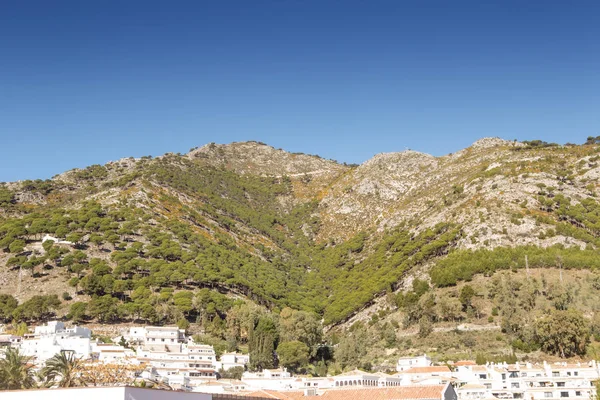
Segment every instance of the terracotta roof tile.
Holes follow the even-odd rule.
[[[475,361],[469,360],[461,360],[454,363],[455,366],[473,366],[477,365]]]
[[[282,392],[271,390],[259,390],[245,395],[249,397],[268,398],[282,400],[295,400],[300,399],[304,397],[304,393],[298,391]]]
[[[428,386],[408,386],[402,387],[380,388],[344,390],[327,390],[320,396],[320,400],[362,400],[366,399],[371,400],[436,400],[441,399],[445,385],[432,385]]]

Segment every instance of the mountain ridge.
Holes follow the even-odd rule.
[[[41,233],[72,235],[79,246],[73,252],[84,255],[81,274],[67,265],[63,275],[72,279],[96,279],[91,259],[104,260],[115,279],[133,287],[142,285],[148,273],[154,293],[169,287],[189,290],[219,286],[224,291],[234,291],[269,307],[291,306],[316,312],[329,324],[343,321],[386,292],[403,287],[403,277],[437,265],[449,253],[484,249],[563,246],[582,250],[597,248],[596,234],[578,214],[595,213],[598,166],[598,145],[561,146],[539,142],[513,142],[495,138],[485,138],[458,152],[436,157],[411,150],[379,154],[355,167],[314,156],[289,153],[258,142],[238,142],[227,145],[207,144],[184,155],[169,153],[159,157],[127,158],[105,164],[67,171],[48,181],[25,181],[3,184],[0,195],[0,245],[5,252],[0,268],[47,268],[54,283],[62,279],[53,270],[62,268],[63,254],[50,261],[38,238]],[[111,290],[81,290],[76,285],[74,296],[83,299],[118,293]],[[182,283],[155,276],[162,268],[186,277]],[[124,271],[118,257],[134,257],[131,261],[148,267],[133,267],[133,273]],[[133,301],[131,289],[115,296],[126,305]],[[2,291],[14,295],[16,288],[8,282]],[[78,215],[90,207],[96,216]],[[70,290],[64,280],[55,291]],[[214,254],[221,254],[231,261],[219,261]],[[141,250],[128,254],[133,245]]]

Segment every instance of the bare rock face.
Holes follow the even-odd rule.
[[[405,152],[379,154],[352,171],[334,184],[328,194],[321,202],[321,217],[326,221],[323,235],[335,235],[335,231],[344,232],[355,232],[380,223],[389,214],[390,210],[420,189],[422,185],[427,183],[427,177],[433,174],[438,168],[438,160],[430,155],[414,151],[403,151]]]
[[[488,137],[480,139],[473,143],[471,147],[475,149],[487,149],[495,147],[505,146],[516,147],[521,147],[525,145],[520,142],[514,141],[510,141],[495,137]]]
[[[349,168],[331,160],[327,160],[317,156],[313,156],[300,153],[290,153],[280,149],[276,149],[260,142],[240,142],[223,145],[212,143],[191,151],[187,156],[191,159],[201,161],[213,166],[222,167],[229,169],[241,174],[253,174],[267,176],[301,176],[305,174],[312,175],[321,175],[336,174],[344,171]]]
[[[357,194],[378,196],[385,201],[396,201],[402,196],[407,194],[417,186],[420,177],[437,169],[437,161],[434,156],[414,151],[406,151],[398,153],[387,153],[379,154],[363,164],[357,169],[354,175],[359,181],[353,188]]]
[[[17,202],[33,204],[45,204],[46,202],[44,196],[38,193],[21,191],[16,193],[15,198]]]
[[[376,155],[335,182],[320,203],[319,210],[323,226],[318,236],[322,241],[333,237],[338,241],[346,239],[360,231],[381,231],[401,225],[415,232],[446,222],[457,223],[463,227],[464,237],[458,244],[461,248],[492,248],[500,246],[534,245],[544,247],[559,244],[582,247],[583,241],[558,235],[546,237],[545,233],[553,227],[537,223],[533,216],[539,213],[538,195],[542,187],[552,188],[568,198],[575,204],[593,195],[589,188],[597,186],[599,174],[595,158],[579,156],[582,151],[594,152],[583,147],[579,152],[557,146],[545,149],[528,148],[525,144],[496,138],[483,138],[470,147],[450,155],[437,157],[412,151]],[[573,179],[566,183],[559,177],[561,169],[569,171]]]

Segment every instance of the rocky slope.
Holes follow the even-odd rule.
[[[288,306],[316,311],[329,323],[341,322],[389,290],[400,290],[407,275],[423,276],[449,253],[482,249],[564,246],[589,251],[597,249],[599,233],[592,216],[597,212],[596,192],[600,173],[598,145],[566,146],[513,142],[488,137],[459,152],[439,157],[412,151],[379,154],[355,168],[315,156],[288,153],[257,142],[206,145],[183,155],[167,154],[157,158],[126,159],[63,173],[50,180],[7,183],[0,188],[0,270],[5,271],[1,293],[13,294],[22,301],[35,294],[69,292],[74,298],[83,300],[106,294],[125,304],[135,300],[131,290],[144,285],[157,295],[165,288],[194,292],[207,287],[273,307]],[[90,289],[89,282],[107,274],[95,272],[92,259],[105,261],[114,280],[123,281],[127,289],[118,291],[111,286]],[[74,247],[50,259],[40,240],[45,233],[76,241]],[[69,253],[84,254],[80,270],[63,261]],[[74,278],[86,279],[84,290],[66,284]],[[34,269],[41,268],[37,274],[21,273],[21,283],[15,282],[19,270]],[[169,280],[175,272],[182,277]]]

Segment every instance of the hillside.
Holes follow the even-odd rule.
[[[487,138],[457,153],[437,157],[413,151],[379,154],[359,166],[349,166],[315,156],[288,153],[257,142],[205,145],[184,155],[170,154],[155,158],[128,159],[66,172],[50,180],[5,183],[0,188],[0,294],[13,296],[22,304],[17,307],[5,296],[0,303],[0,320],[35,321],[57,313],[78,321],[172,323],[188,320],[206,332],[225,338],[229,315],[246,301],[275,312],[288,308],[316,313],[328,328],[345,327],[376,315],[393,320],[410,314],[403,296],[413,290],[413,281],[424,281],[437,297],[451,289],[448,299],[457,299],[464,281],[492,277],[500,270],[538,269],[595,270],[599,265],[600,209],[596,194],[600,172],[600,147],[592,137],[583,145],[555,145],[537,141],[521,143]],[[475,318],[471,305],[458,312],[460,321],[481,319],[485,325],[494,303],[486,302]],[[407,329],[421,322],[423,315],[415,315],[404,324]],[[68,243],[41,242],[46,234]],[[437,315],[424,318],[441,326],[444,318]],[[476,296],[487,302],[487,290],[477,290]],[[455,300],[431,300],[439,306]]]

